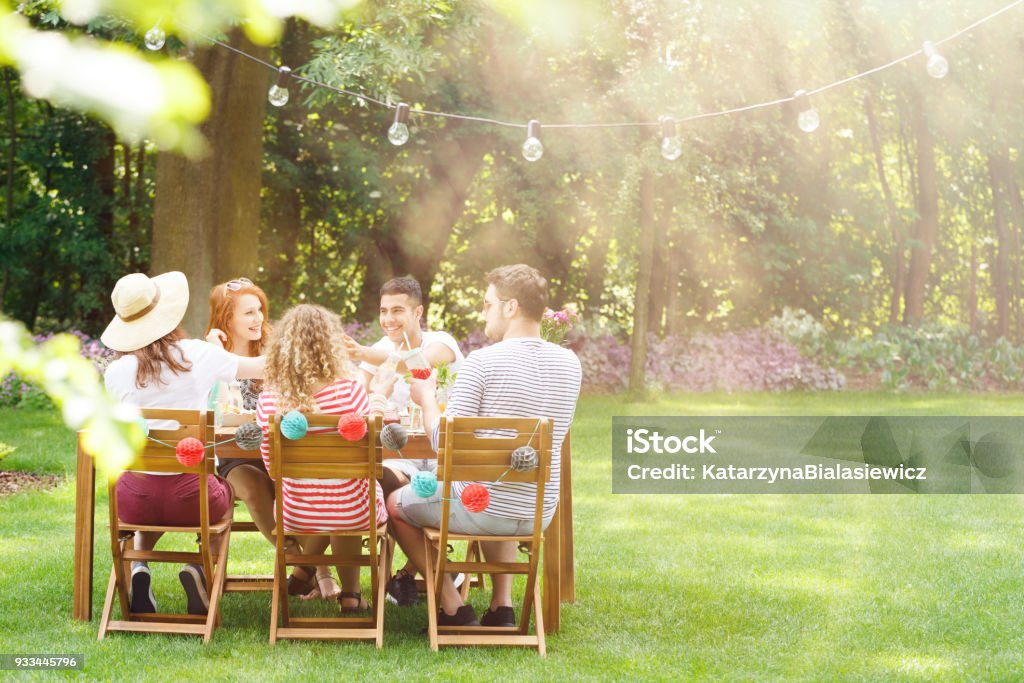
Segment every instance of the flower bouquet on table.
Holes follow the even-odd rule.
[[[545,310],[541,322],[541,337],[545,340],[558,345],[564,344],[567,335],[579,320],[579,315],[571,308],[567,306],[564,310],[554,311],[550,309]]]

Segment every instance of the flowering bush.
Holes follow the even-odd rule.
[[[846,385],[843,375],[830,368],[822,368],[812,361],[802,357],[796,347],[765,330],[752,330],[746,332],[715,335],[702,335],[689,339],[670,337],[662,340],[652,335],[648,337],[645,377],[647,385],[660,391],[679,390],[696,392],[735,391],[840,390]],[[603,336],[595,339],[578,338],[574,345],[583,367],[583,387],[586,392],[618,392],[627,389],[629,367],[632,354],[630,346],[612,336]]]
[[[53,405],[51,400],[39,386],[25,381],[12,371],[0,380],[0,407],[46,408]],[[75,330],[67,333],[78,338],[81,343],[80,355],[87,360],[91,361],[101,375],[113,357],[113,352],[105,347],[100,341],[89,337],[80,331]],[[56,332],[43,335],[36,335],[31,340],[36,344],[41,344],[55,338]]]
[[[569,308],[558,311],[554,311],[550,309],[546,309],[541,320],[541,337],[547,341],[561,345],[565,340],[567,335],[579,319],[578,313]]]

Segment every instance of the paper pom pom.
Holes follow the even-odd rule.
[[[470,512],[477,513],[484,511],[488,507],[490,500],[489,491],[482,484],[474,483],[466,487],[461,494],[461,501],[466,510]]]
[[[385,424],[380,434],[380,441],[382,446],[386,449],[394,451],[398,451],[405,447],[408,441],[408,431],[400,424]]]
[[[285,415],[280,424],[282,435],[291,440],[297,440],[303,438],[306,434],[308,430],[308,420],[302,413],[296,410],[292,410]]]
[[[197,465],[204,458],[204,444],[196,438],[188,437],[178,442],[175,449],[178,461],[183,465],[189,467]]]
[[[411,481],[411,485],[412,489],[416,495],[422,498],[427,498],[432,496],[436,493],[438,485],[437,477],[433,472],[427,471],[417,471],[414,475]]]
[[[237,429],[235,435],[236,444],[243,450],[249,451],[259,449],[262,443],[263,437],[263,431],[258,424],[254,422],[251,422],[240,425]]]
[[[136,422],[147,437],[148,437],[149,433],[149,425],[147,419],[140,416],[136,420]]]
[[[427,368],[418,368],[414,369],[411,369],[410,372],[413,378],[421,380],[425,380],[430,378],[431,373],[431,369]]]
[[[526,472],[531,471],[537,468],[539,463],[539,457],[537,451],[532,447],[528,445],[524,445],[514,450],[511,455],[511,468],[517,472]]]
[[[351,442],[358,441],[366,435],[367,429],[365,418],[355,414],[349,413],[341,416],[338,422],[338,431],[344,439]]]

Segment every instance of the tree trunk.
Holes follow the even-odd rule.
[[[637,275],[634,298],[633,327],[631,345],[632,350],[629,377],[629,390],[632,395],[638,397],[646,394],[645,372],[650,290],[651,286],[655,232],[654,199],[654,181],[650,169],[645,169],[641,177],[639,191],[640,198],[639,215],[639,247]]]
[[[651,287],[649,295],[650,300],[648,314],[648,331],[660,337],[663,333],[663,321],[668,297],[667,292],[670,281],[667,244],[673,209],[673,202],[670,196],[671,190],[671,184],[662,182],[659,189],[662,199],[655,225],[655,232],[652,253],[652,264]]]
[[[18,136],[16,114],[12,81],[12,67],[3,68],[5,91],[7,103],[7,124],[8,142],[6,172],[6,188],[3,232],[0,234],[0,238],[9,241],[13,235],[14,195],[14,184],[16,168]],[[10,269],[6,261],[3,265],[3,276],[0,285],[0,313],[4,312],[4,302],[10,278]]]
[[[864,107],[869,129],[876,168],[886,206],[886,220],[893,237],[893,245],[891,270],[892,288],[889,312],[889,324],[898,323],[904,285],[905,263],[905,239],[902,227],[899,223],[897,210],[885,170],[883,152],[874,111],[873,101],[870,94],[864,96]]]
[[[209,152],[202,159],[190,160],[171,153],[159,153],[157,161],[152,250],[152,273],[182,270],[189,279],[191,302],[183,324],[189,333],[199,336],[205,329],[208,316],[207,294],[214,283],[241,276],[253,278],[257,260],[262,154],[262,124],[267,102],[265,96],[269,80],[266,68],[233,52],[217,47],[196,51],[195,64],[211,87],[211,115],[201,129],[209,144]],[[269,50],[252,45],[239,31],[233,31],[231,41],[253,56],[266,60]]]
[[[904,324],[918,325],[922,320],[932,254],[938,233],[938,205],[937,176],[933,140],[921,97],[915,94],[910,105],[912,125],[916,143],[917,161],[917,194],[918,216],[914,230],[914,238],[917,243],[912,247],[905,299]]]
[[[1013,221],[1010,237],[1013,258],[1011,265],[1011,295],[1015,328],[1015,341],[1019,346],[1024,340],[1024,325],[1021,295],[1021,262],[1024,256],[1021,252],[1021,234],[1024,229],[1024,202],[1022,198],[1020,188],[1013,173],[1012,167],[1006,166],[1006,179]],[[1008,150],[1004,149],[1004,158],[1008,158]]]
[[[996,301],[997,321],[997,328],[996,332],[998,337],[1009,338],[1010,318],[1009,252],[1011,248],[1006,206],[1006,190],[1003,180],[1006,160],[1001,158],[999,154],[988,154],[988,166],[992,198],[996,237],[994,266],[992,276],[993,287]]]

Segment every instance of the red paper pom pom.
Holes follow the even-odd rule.
[[[411,374],[415,379],[424,380],[429,379],[431,373],[431,369],[427,368],[423,369],[419,368],[409,370]]]
[[[366,435],[367,429],[366,423],[364,418],[358,415],[350,413],[341,416],[338,423],[338,430],[342,437],[348,441],[358,441]]]
[[[180,463],[188,467],[197,465],[204,458],[204,444],[199,440],[192,437],[188,437],[178,442],[175,449],[177,458]]]
[[[490,500],[489,490],[482,485],[477,483],[473,483],[466,487],[461,494],[461,501],[466,510],[474,513],[478,513],[484,511],[488,507]]]

